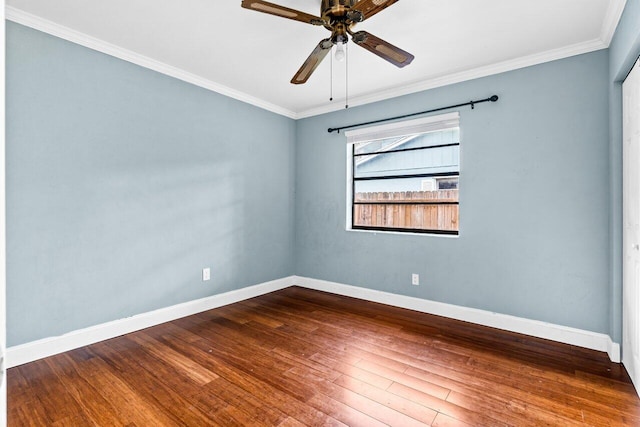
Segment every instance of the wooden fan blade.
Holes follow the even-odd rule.
[[[363,20],[365,20],[376,14],[386,8],[397,2],[399,0],[362,0],[355,4],[351,9],[361,12],[363,16]]]
[[[320,17],[275,4],[260,0],[242,0],[241,6],[244,8],[278,16],[307,23],[314,25],[324,25],[324,21]]]
[[[413,55],[377,37],[365,31],[360,31],[353,34],[352,38],[355,43],[398,67],[403,67],[409,64],[413,61],[414,57]]]
[[[330,52],[333,45],[330,39],[323,39],[318,45],[300,68],[291,81],[292,84],[304,84],[329,52]]]

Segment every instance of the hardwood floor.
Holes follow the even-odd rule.
[[[420,313],[301,288],[293,287],[13,368],[8,371],[9,426],[33,425],[38,426],[297,426],[307,425],[324,426],[543,426],[640,426],[640,401],[622,365],[610,363],[606,354]]]

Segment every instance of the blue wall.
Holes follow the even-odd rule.
[[[296,175],[296,274],[311,277],[534,319],[604,333],[609,331],[609,226],[608,101],[608,50],[562,60],[299,121],[297,128]],[[391,112],[400,115],[494,95],[499,94],[500,102],[461,110],[460,238],[345,231],[346,194],[346,142],[344,134],[328,134],[326,128],[386,117]],[[411,286],[411,273],[421,274],[421,287]]]
[[[621,343],[622,339],[622,83],[631,68],[640,54],[640,1],[636,0],[628,1],[609,49],[610,53],[609,70],[609,78],[610,130],[609,135],[610,145],[609,149],[610,165],[610,198],[609,202],[610,212],[610,278],[610,329],[609,333],[614,342]]]
[[[620,82],[640,51],[640,2],[629,2],[610,49],[295,122],[217,94],[12,23],[7,23],[7,170],[8,342],[11,346],[261,282],[296,274],[504,313],[610,334],[619,343],[621,336],[621,137]],[[458,238],[345,231],[346,146],[343,134],[327,134],[328,127],[413,112],[494,94],[500,95],[500,102],[461,110],[461,234]],[[212,266],[212,282],[201,282],[200,270]],[[410,286],[410,273],[421,273],[421,287]]]
[[[7,26],[7,233],[8,275],[7,298],[8,346],[12,346],[293,274],[293,235],[294,121],[186,83],[10,22]],[[201,268],[212,267],[212,281],[201,282]]]

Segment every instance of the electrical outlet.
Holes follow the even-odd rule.
[[[420,283],[419,278],[419,274],[412,274],[412,285],[417,286],[419,286]]]
[[[208,268],[203,268],[202,273],[202,279],[203,281],[207,281],[211,279],[210,268],[206,267]]]

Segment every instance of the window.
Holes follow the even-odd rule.
[[[445,178],[440,178],[436,180],[437,189],[440,190],[447,190],[458,189],[458,187],[459,177],[455,176],[457,177]]]
[[[412,232],[457,235],[459,228],[460,129],[458,112],[443,115],[367,128],[347,132],[348,152],[349,198],[348,229]]]

